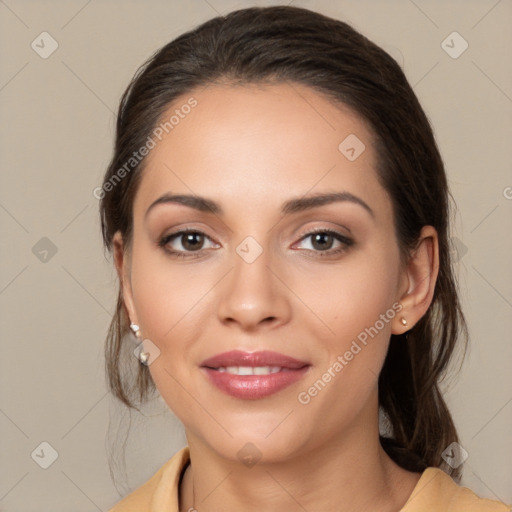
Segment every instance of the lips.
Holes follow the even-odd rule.
[[[223,392],[233,397],[243,399],[260,399],[273,394],[289,386],[303,377],[310,367],[309,363],[273,351],[247,352],[235,350],[216,355],[202,362],[201,367],[210,382]]]
[[[234,350],[216,355],[202,362],[201,366],[214,369],[232,367],[277,367],[291,369],[298,369],[308,365],[309,363],[276,352],[270,351],[247,352]]]

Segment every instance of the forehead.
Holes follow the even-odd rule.
[[[164,192],[193,194],[214,197],[219,201],[247,207],[251,201],[260,205],[266,201],[270,204],[280,204],[289,197],[329,190],[343,190],[363,196],[369,202],[382,201],[383,190],[378,181],[375,169],[376,157],[374,153],[371,133],[362,119],[346,107],[338,105],[304,85],[286,83],[266,86],[246,85],[242,86],[212,85],[194,91],[177,99],[162,116],[162,122],[173,120],[162,126],[160,139],[153,137],[156,143],[146,158],[143,175],[135,201],[135,210],[141,210]]]

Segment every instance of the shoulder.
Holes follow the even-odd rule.
[[[190,459],[189,450],[188,446],[183,448],[172,457],[146,482],[125,497],[107,512],[156,512],[162,510],[167,510],[170,512],[178,512],[178,497],[179,483],[183,469],[188,463]]]
[[[439,468],[433,467],[428,467],[423,472],[412,493],[404,506],[400,512],[423,512],[428,509],[431,512],[509,512],[512,510],[511,506],[500,501],[482,498],[477,495],[469,488],[458,485],[449,475]]]

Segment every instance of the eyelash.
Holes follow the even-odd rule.
[[[167,253],[174,257],[181,258],[195,258],[200,257],[202,250],[194,251],[178,251],[166,248],[166,245],[172,240],[184,234],[191,233],[202,235],[211,240],[206,234],[199,230],[192,228],[187,228],[170,234],[163,237],[158,241],[157,245]],[[307,239],[307,238],[316,234],[322,234],[331,235],[345,246],[336,249],[331,249],[323,251],[306,250],[318,254],[318,257],[333,256],[346,252],[347,249],[354,244],[353,240],[333,230],[319,228],[306,233],[299,241]]]

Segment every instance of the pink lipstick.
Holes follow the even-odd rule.
[[[307,362],[303,361],[272,351],[247,352],[234,350],[216,355],[202,362],[201,367],[209,379],[217,388],[231,396],[243,399],[260,399],[271,395],[289,386],[303,377],[311,365]]]

